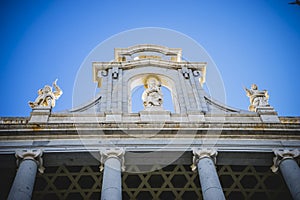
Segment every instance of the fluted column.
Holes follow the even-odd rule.
[[[18,168],[17,173],[10,191],[8,198],[8,200],[30,200],[32,195],[36,174],[38,169],[42,174],[44,169],[42,165],[42,151],[38,150],[25,150],[23,151],[17,151],[15,155],[17,159],[17,164]]]
[[[192,151],[194,155],[193,157],[193,161],[192,170],[196,170],[196,167],[198,170],[203,198],[205,200],[225,200],[225,197],[219,180],[215,166],[216,161],[217,151],[213,149],[196,149]]]
[[[293,150],[289,150],[285,149],[286,150],[274,150],[275,157],[274,158],[274,164],[271,168],[273,172],[277,172],[279,168],[284,179],[294,200],[300,200],[300,169],[295,159],[297,157],[300,155],[300,153],[298,149]]]
[[[125,151],[122,149],[107,149],[103,151],[101,151],[101,163],[105,166],[100,168],[102,171],[104,168],[102,186],[101,196],[101,200],[121,200],[122,198],[121,174],[122,173],[120,172],[124,170],[124,157]]]

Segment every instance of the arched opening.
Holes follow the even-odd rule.
[[[139,85],[132,89],[131,96],[131,112],[133,113],[137,113],[140,111],[144,110],[144,107],[142,99],[142,95],[145,89],[143,85]],[[174,106],[172,99],[172,95],[171,92],[167,87],[163,86],[161,86],[161,90],[163,94],[163,102],[162,107],[163,105],[164,110],[169,111],[172,113],[176,112],[175,111]]]
[[[127,96],[128,98],[128,112],[131,113],[137,113],[144,110],[144,107],[142,99],[142,95],[145,89],[144,84],[145,84],[145,80],[150,77],[156,77],[159,81],[161,84],[161,89],[163,96],[163,102],[162,106],[164,110],[169,111],[173,113],[180,113],[180,109],[178,96],[177,93],[177,89],[174,82],[170,77],[157,73],[138,73],[140,71],[145,71],[145,68],[140,68],[134,73],[137,73],[136,75],[128,74],[130,78],[126,81],[128,84]],[[153,67],[152,70],[155,71],[156,67]]]

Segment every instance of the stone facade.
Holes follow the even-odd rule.
[[[262,199],[299,198],[299,179],[298,152],[300,148],[300,117],[279,117],[272,106],[258,107],[255,112],[237,109],[221,104],[210,97],[202,87],[205,82],[206,62],[181,62],[182,50],[154,45],[138,45],[133,47],[115,49],[115,60],[111,62],[92,62],[94,79],[100,88],[100,93],[95,99],[84,105],[64,112],[52,112],[51,107],[34,108],[29,117],[13,118],[0,118],[0,164],[3,178],[1,198],[18,199],[23,195],[21,185],[28,184],[27,199],[48,199],[99,199],[101,195],[103,199],[210,199],[214,198],[223,199]],[[160,84],[171,91],[174,108],[173,112],[151,106],[137,113],[132,113],[131,94],[134,88],[145,84],[149,76],[156,77]],[[34,177],[26,178],[26,173],[33,173]],[[279,169],[275,175],[271,169]],[[33,179],[37,176],[35,186]]]

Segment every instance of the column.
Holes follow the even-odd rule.
[[[121,171],[124,171],[124,157],[125,151],[122,149],[107,149],[103,151],[101,151],[101,162],[104,166],[100,167],[100,171],[104,169],[103,176],[102,187],[101,196],[101,200],[121,200],[122,198],[121,176]]]
[[[203,199],[206,200],[225,200],[225,197],[219,180],[215,166],[216,161],[217,151],[213,149],[208,149],[205,148],[201,149],[197,149],[193,150],[193,161],[192,170],[196,170],[196,168],[198,168],[198,172],[200,179],[200,183],[202,191]]]
[[[39,166],[39,170],[42,174],[44,168],[42,166],[42,161],[41,157],[42,155],[42,151],[40,150],[25,150],[23,151],[17,151],[15,155],[17,159],[17,164],[18,168],[17,173],[10,191],[8,198],[8,200],[20,200],[18,199],[26,200],[30,200],[32,195],[33,187],[34,187],[35,179],[38,168]]]
[[[271,168],[273,172],[277,172],[279,168],[282,175],[285,181],[294,200],[300,200],[300,184],[299,179],[300,181],[300,169],[295,159],[297,157],[300,155],[300,153],[298,149],[290,150],[284,149],[286,150],[274,150],[275,157],[274,158],[274,164]]]

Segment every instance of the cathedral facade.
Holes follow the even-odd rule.
[[[0,199],[154,199],[300,199],[300,172],[298,160],[300,152],[300,117],[281,117],[268,102],[269,96],[267,90],[261,90],[254,83],[249,89],[244,88],[250,102],[248,110],[236,109],[223,104],[212,98],[204,89],[207,65],[206,61],[196,62],[182,61],[182,49],[147,44],[123,48],[115,48],[113,62],[92,62],[93,81],[97,83],[99,91],[95,98],[83,105],[61,112],[51,112],[63,91],[55,80],[52,87],[47,85],[38,91],[38,97],[28,105],[33,109],[29,117],[0,117],[0,147],[1,187]],[[133,93],[138,88],[142,88],[141,101],[135,101]],[[173,110],[164,109],[167,94],[170,98]],[[133,113],[134,107],[139,103],[143,106],[142,110]]]

